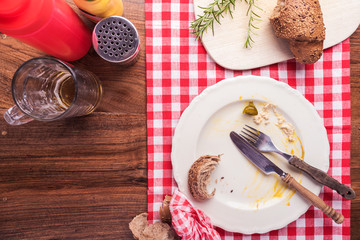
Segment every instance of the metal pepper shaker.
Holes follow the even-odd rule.
[[[140,39],[137,30],[133,24],[127,19],[123,17],[119,16],[112,16],[107,18],[103,19],[97,23],[93,31],[92,38],[93,46],[98,55],[105,60],[113,63],[117,63],[123,65],[131,65],[135,63],[138,59],[140,48]]]

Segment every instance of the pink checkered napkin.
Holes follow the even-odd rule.
[[[172,224],[175,230],[180,237],[182,237],[182,240],[202,240],[206,239],[213,240],[221,240],[219,233],[216,231],[211,223],[210,218],[206,215],[200,210],[193,207],[187,199],[183,193],[176,189],[172,197],[170,204],[170,210],[172,218]]]
[[[348,40],[324,51],[322,58],[317,63],[310,65],[301,65],[292,60],[246,71],[234,71],[222,68],[213,61],[206,52],[200,41],[195,40],[189,29],[190,22],[194,20],[194,6],[192,0],[145,0],[146,54],[147,115],[148,185],[148,211],[150,223],[159,219],[159,210],[165,195],[171,195],[177,187],[172,174],[171,156],[172,138],[175,128],[182,113],[193,99],[206,88],[224,79],[242,75],[248,75],[267,76],[288,84],[299,91],[312,103],[322,119],[326,128],[330,145],[330,167],[328,173],[342,183],[350,185],[350,131],[351,127],[350,111],[350,45]],[[281,229],[262,234],[245,235],[226,231],[220,228],[216,228],[222,239],[231,240],[237,239],[256,240],[262,239],[277,240],[301,240],[305,239],[350,240],[350,201],[343,198],[329,188],[324,187],[319,196],[329,205],[344,215],[345,219],[344,224],[338,225],[320,211],[312,207],[297,220]]]

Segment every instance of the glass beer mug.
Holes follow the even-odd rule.
[[[4,115],[6,122],[12,125],[20,125],[34,120],[46,121],[50,121],[89,114],[93,112],[100,102],[102,94],[102,88],[99,80],[96,75],[86,70],[75,68],[64,62],[57,59],[40,57],[32,59],[23,63],[15,73],[12,82],[12,93],[15,105],[9,109]]]

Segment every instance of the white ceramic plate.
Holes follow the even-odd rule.
[[[310,206],[303,198],[285,185],[277,174],[265,175],[247,160],[235,146],[228,135],[233,130],[239,132],[246,123],[258,128],[271,136],[276,145],[288,152],[292,152],[299,156],[304,155],[304,160],[310,164],[324,171],[328,171],[329,163],[329,144],[323,123],[312,104],[305,99],[298,91],[283,83],[267,77],[247,76],[242,76],[224,80],[206,89],[194,99],[182,115],[175,130],[171,156],[174,176],[179,188],[189,199],[192,204],[203,211],[210,217],[213,224],[226,230],[245,234],[262,233],[281,228],[300,217]],[[188,172],[193,162],[201,156],[206,154],[217,155],[222,154],[220,164],[213,173],[208,189],[210,191],[215,187],[217,192],[212,199],[200,202],[192,198],[188,188]],[[275,104],[278,112],[290,123],[295,126],[297,138],[295,142],[290,143],[276,124],[277,119],[273,113],[270,119],[270,123],[257,125],[253,121],[251,116],[241,113],[249,101],[253,101],[259,112],[266,103]],[[285,159],[273,154],[265,154],[281,168],[292,175],[304,186],[318,196],[322,187],[309,177],[287,163]]]

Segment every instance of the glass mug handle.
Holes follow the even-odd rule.
[[[4,118],[8,124],[13,125],[21,125],[29,122],[35,119],[23,113],[17,106],[13,106],[4,113]]]

